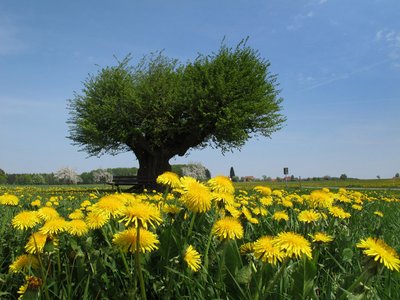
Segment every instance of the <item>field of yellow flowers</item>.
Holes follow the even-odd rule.
[[[342,188],[334,191],[326,188],[309,191],[272,189],[266,186],[256,186],[250,190],[236,190],[228,177],[218,176],[203,183],[189,177],[178,177],[175,173],[167,172],[158,177],[157,182],[166,188],[164,192],[149,191],[139,194],[117,193],[76,188],[52,189],[0,187],[0,299],[400,299],[400,260],[398,254],[400,248],[399,193],[350,191]]]

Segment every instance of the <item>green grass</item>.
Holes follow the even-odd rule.
[[[236,189],[251,189],[258,185],[268,186],[273,189],[294,188],[319,188],[323,187],[332,188],[350,188],[373,189],[400,189],[400,178],[394,178],[392,179],[357,179],[335,180],[326,180],[304,181],[289,181],[285,183],[284,181],[263,181],[241,182],[235,182],[234,184]]]
[[[400,191],[386,190],[346,191],[345,201],[335,200],[335,204],[351,214],[350,218],[337,218],[332,216],[327,208],[317,208],[327,216],[314,223],[303,223],[298,220],[299,211],[311,208],[307,201],[299,201],[299,195],[310,196],[312,189],[300,189],[292,182],[288,183],[289,189],[272,193],[273,205],[263,204],[261,200],[263,196],[251,190],[255,185],[271,186],[274,190],[286,185],[275,186],[265,182],[235,183],[237,193],[235,197],[239,210],[247,210],[258,222],[252,222],[244,213],[238,217],[244,229],[244,237],[237,240],[221,240],[212,235],[213,224],[221,218],[221,202],[204,213],[193,213],[180,203],[178,194],[171,197],[151,193],[143,195],[143,201],[156,204],[163,202],[181,207],[180,212],[174,215],[164,212],[162,224],[148,229],[157,234],[160,243],[158,250],[141,255],[122,252],[113,242],[114,235],[128,228],[118,217],[112,218],[103,228],[90,231],[83,237],[72,236],[68,231],[60,233],[56,244],[53,238],[48,240],[44,252],[39,255],[42,266],[38,269],[30,269],[16,273],[9,273],[9,266],[20,255],[24,253],[24,247],[31,233],[38,230],[42,224],[27,230],[17,230],[12,225],[12,218],[22,210],[37,210],[29,203],[40,198],[43,206],[50,201],[57,210],[65,218],[87,200],[96,203],[111,188],[104,186],[0,187],[0,196],[6,192],[17,195],[20,201],[18,206],[0,206],[0,299],[18,299],[17,289],[25,283],[25,275],[33,275],[46,281],[38,290],[29,290],[33,300],[37,294],[41,299],[145,299],[139,294],[143,284],[148,299],[331,299],[348,299],[346,292],[355,299],[400,299],[400,272],[393,272],[365,256],[356,245],[362,238],[373,237],[382,239],[399,254],[400,248],[399,226],[400,210]],[[264,235],[275,236],[282,232],[295,232],[311,242],[309,234],[322,231],[334,236],[334,242],[327,244],[312,243],[312,259],[298,258],[289,258],[277,265],[263,263],[251,253],[241,256],[238,248],[245,243],[255,241]],[[190,271],[182,257],[187,245],[192,245],[202,256],[202,267],[197,273]],[[273,213],[283,210],[288,214],[289,221],[277,221],[272,218]],[[383,188],[370,181],[361,180],[360,188]],[[321,187],[320,183],[330,183],[329,187],[335,194],[333,181],[316,181],[314,187]],[[353,205],[360,202],[364,209],[356,210]],[[265,209],[265,214],[255,214],[261,208]],[[292,202],[293,207],[285,205],[284,200]],[[376,215],[376,210],[384,214],[382,218]],[[143,271],[143,280],[139,274],[139,266]],[[387,180],[373,180],[383,183]],[[239,189],[249,191],[240,193]]]

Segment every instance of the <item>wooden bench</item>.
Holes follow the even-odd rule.
[[[107,184],[112,185],[112,187],[113,191],[115,186],[120,193],[121,191],[120,186],[132,186],[126,191],[132,191],[136,190],[140,191],[148,187],[153,187],[155,183],[151,180],[145,178],[141,178],[135,175],[133,176],[113,176],[113,178],[111,182],[107,182]]]

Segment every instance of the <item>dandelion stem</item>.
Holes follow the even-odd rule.
[[[142,272],[141,268],[140,259],[140,227],[139,223],[137,227],[136,244],[136,253],[135,258],[137,273],[138,278],[140,286],[141,295],[141,299],[144,300],[146,300],[146,294],[144,281]]]
[[[119,251],[121,255],[123,263],[127,273],[128,273],[129,278],[130,282],[132,282],[132,278],[129,266],[126,259],[125,254],[123,252],[121,248],[120,247]]]
[[[287,264],[288,264],[289,260],[288,258],[285,258],[282,263],[278,271],[279,272],[276,272],[274,276],[269,283],[266,290],[266,294],[270,293],[274,286],[276,282],[281,276],[286,268]]]
[[[361,273],[359,277],[357,277],[355,281],[352,284],[346,291],[350,293],[351,293],[359,286],[361,282],[365,282],[369,279],[371,270],[374,267],[372,266],[365,268],[365,270]],[[346,299],[347,297],[347,293],[345,293],[338,299]]]
[[[209,234],[207,243],[204,256],[204,268],[206,272],[208,269],[208,265],[209,257],[208,252],[209,254],[209,250],[211,243],[213,232],[213,230],[211,229]]]
[[[196,212],[193,213],[193,214],[189,228],[188,234],[187,237],[187,241],[190,237],[193,229],[195,219],[196,217]]]
[[[218,276],[218,280],[221,284],[223,280],[222,272],[223,274],[223,270],[225,267],[225,260],[227,249],[227,241],[224,241],[223,244],[223,250],[221,254],[220,263],[219,261]]]
[[[45,270],[37,244],[35,236],[33,234],[33,239],[35,248],[35,252],[39,262],[40,269],[42,281],[42,284],[41,289],[45,290],[44,291],[45,297],[46,300],[50,300],[47,283],[47,276],[48,272]]]

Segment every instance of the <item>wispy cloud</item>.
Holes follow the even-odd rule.
[[[313,18],[314,14],[314,12],[312,11],[308,11],[307,13],[301,14],[297,14],[297,15],[293,17],[293,19],[292,23],[286,26],[286,29],[289,31],[295,31],[301,29],[304,25],[304,21],[308,19]]]
[[[382,30],[377,31],[375,35],[375,39],[376,41],[384,44],[387,50],[387,54],[388,58],[392,61],[392,66],[398,68],[400,67],[400,31],[390,30],[386,29],[382,29]]]
[[[390,59],[383,59],[385,60],[378,61],[374,63],[362,66],[359,67],[351,71],[339,73],[332,73],[328,76],[319,80],[312,76],[302,74],[299,74],[298,79],[299,83],[303,85],[309,85],[301,91],[307,91],[323,86],[330,84],[337,81],[349,79],[352,76],[356,74],[365,72],[369,71],[374,68],[387,63]]]

